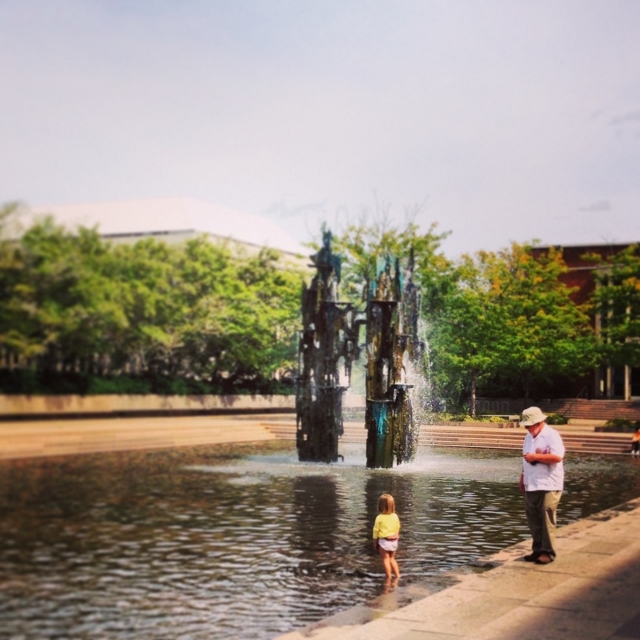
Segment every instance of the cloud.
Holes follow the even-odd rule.
[[[196,198],[271,218],[304,242],[325,222],[335,227],[367,210],[373,217],[372,191],[394,206],[389,217],[400,226],[412,215],[425,231],[432,222],[452,233],[446,244],[451,253],[497,248],[538,236],[548,243],[596,240],[611,227],[634,239],[640,234],[638,181],[640,114],[640,40],[637,36],[640,3],[613,0],[583,9],[582,0],[527,3],[430,0],[390,3],[379,0],[325,0],[313,2],[252,0],[136,3],[63,0],[0,1],[0,59],[12,62],[0,67],[0,81],[7,96],[0,114],[0,202],[19,198],[32,205],[179,196]],[[596,213],[582,229],[568,219],[578,211]]]
[[[286,199],[284,196],[282,199],[271,204],[263,210],[263,213],[280,217],[291,217],[305,215],[309,213],[320,214],[325,214],[327,205],[326,200],[321,201],[295,205],[287,203]]]
[[[637,139],[640,135],[640,110],[635,110],[624,113],[613,118],[610,123],[615,129],[618,139]]]
[[[612,207],[611,203],[607,200],[600,200],[595,202],[594,202],[587,206],[581,207],[580,206],[579,211],[594,212],[611,211]]]
[[[611,124],[616,125],[622,125],[630,123],[640,122],[640,110],[635,111],[631,112],[615,117],[611,120]]]

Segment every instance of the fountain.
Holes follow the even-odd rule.
[[[406,283],[398,259],[387,258],[378,260],[375,279],[365,287],[366,318],[358,317],[354,304],[338,302],[338,286],[340,281],[341,257],[331,251],[331,232],[324,230],[323,247],[310,258],[317,271],[309,287],[303,286],[302,313],[303,327],[299,344],[299,374],[297,382],[296,410],[297,422],[296,443],[300,461],[334,462],[338,460],[338,441],[343,432],[342,398],[349,385],[353,361],[359,357],[359,327],[366,323],[366,402],[365,425],[368,431],[366,455],[368,468],[388,468],[414,458],[417,446],[417,432],[410,395],[411,384],[407,380],[407,369],[418,362],[421,350],[417,335],[419,308],[419,290],[413,281],[414,256],[410,255]]]
[[[412,386],[408,380],[408,370],[418,364],[421,352],[417,332],[419,309],[419,290],[413,281],[414,257],[411,251],[405,285],[399,259],[386,258],[378,260],[375,279],[367,286],[367,364],[366,385],[367,395],[365,421],[368,433],[366,450],[367,468],[392,468],[395,459],[397,465],[410,460],[416,455],[418,436],[410,394]]]
[[[358,335],[361,321],[356,319],[356,310],[352,304],[339,302],[337,292],[340,279],[341,257],[331,251],[331,231],[323,231],[323,247],[310,258],[317,271],[309,287],[304,284],[302,296],[302,317],[303,327],[299,344],[299,375],[297,381],[296,406],[297,423],[296,444],[300,461],[334,462],[338,460],[338,439],[343,434],[342,397],[349,385],[353,360],[359,356]]]

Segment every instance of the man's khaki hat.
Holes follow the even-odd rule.
[[[520,422],[520,426],[527,427],[545,421],[547,417],[538,407],[533,406],[523,411]]]

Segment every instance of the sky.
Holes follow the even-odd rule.
[[[640,242],[640,2],[633,0],[193,0],[0,0],[0,204],[18,200],[31,206],[171,197],[197,198],[271,219],[303,243],[318,237],[322,223],[339,232],[348,222],[379,221],[402,228],[411,219],[424,233],[435,223],[438,232],[450,232],[441,247],[451,257],[538,239],[543,245]]]

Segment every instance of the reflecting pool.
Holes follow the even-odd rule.
[[[298,462],[294,443],[267,443],[255,447],[239,445],[9,461],[0,463],[0,627],[4,638],[215,639],[268,639],[378,596],[384,590],[382,568],[369,540],[380,493],[393,493],[403,527],[398,559],[403,574],[401,585],[423,581],[452,568],[472,565],[476,559],[528,538],[521,497],[516,487],[521,463],[517,452],[420,448],[416,461],[390,470],[365,468],[365,450],[361,445],[341,445],[345,461],[332,465]],[[640,459],[571,455],[566,463],[567,487],[558,512],[561,526],[640,495]]]

